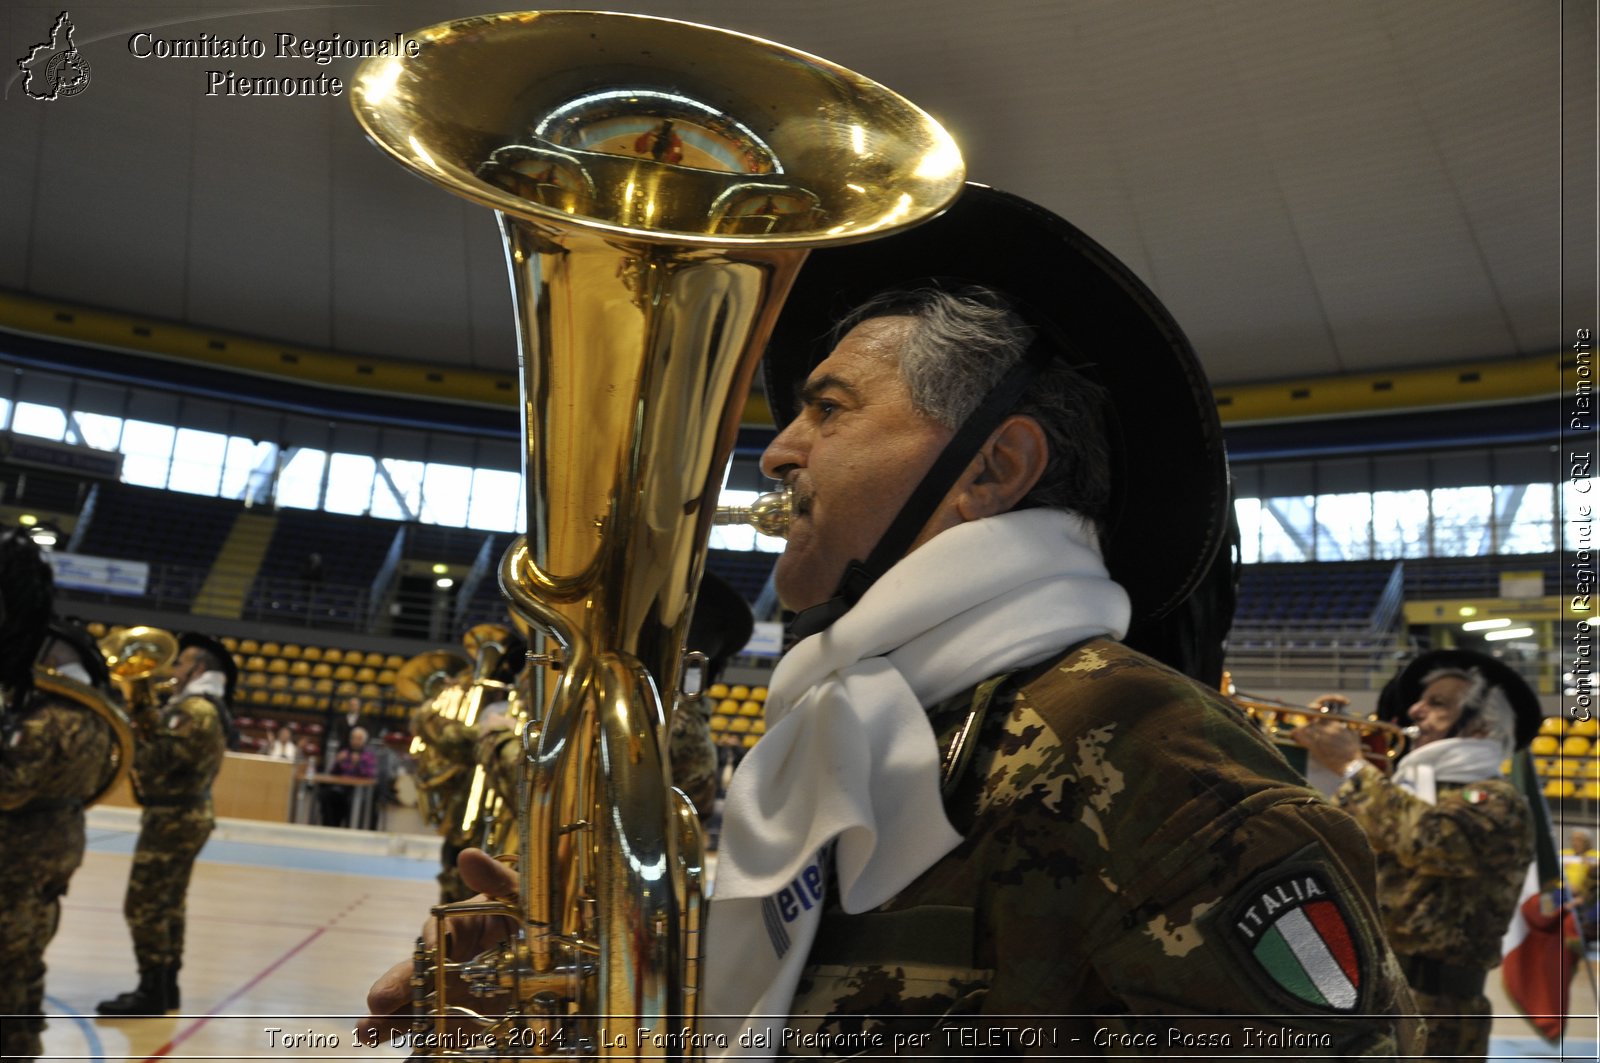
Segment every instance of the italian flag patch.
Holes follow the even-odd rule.
[[[1306,1004],[1344,1013],[1357,1009],[1362,979],[1361,964],[1355,938],[1326,880],[1314,870],[1304,869],[1279,874],[1264,884],[1254,884],[1234,911],[1233,929],[1239,943],[1245,947],[1267,977],[1281,989]]]

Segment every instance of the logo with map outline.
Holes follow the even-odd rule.
[[[23,75],[23,89],[30,98],[49,101],[77,95],[88,87],[91,75],[90,66],[72,41],[75,28],[68,11],[62,11],[51,28],[49,40],[32,46],[26,55],[17,60]]]

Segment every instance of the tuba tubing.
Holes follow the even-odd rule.
[[[98,802],[125,777],[131,773],[134,757],[133,723],[122,709],[94,687],[40,665],[35,665],[33,675],[35,687],[56,697],[81,704],[103,720],[111,730],[113,739],[109,769],[94,791],[83,800],[86,807]]]

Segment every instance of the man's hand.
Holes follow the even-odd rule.
[[[1346,725],[1326,720],[1315,720],[1292,731],[1290,736],[1295,742],[1308,750],[1309,756],[1319,764],[1336,773],[1343,774],[1351,763],[1363,759],[1363,750],[1359,738],[1353,729]]]
[[[411,1001],[410,981],[413,969],[412,960],[406,960],[389,969],[370,988],[367,998],[369,1013],[358,1029],[375,1031],[386,1039],[391,1031],[406,1029],[411,1019],[403,1013]],[[515,921],[504,916],[463,916],[450,921],[447,954],[452,961],[469,958],[503,941],[518,929]],[[469,847],[458,856],[457,866],[466,885],[480,894],[472,900],[513,897],[517,893],[519,881],[515,870],[478,849]],[[424,923],[422,936],[430,947],[435,944],[436,922],[431,916]]]

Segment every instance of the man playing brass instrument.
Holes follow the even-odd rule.
[[[60,899],[84,855],[84,801],[102,789],[111,766],[114,741],[110,725],[85,705],[38,689],[34,682],[34,659],[58,673],[104,690],[104,665],[95,670],[95,657],[79,656],[72,631],[51,632],[50,615],[53,582],[50,570],[31,539],[14,529],[0,536],[0,766],[0,950],[0,1057],[27,1060],[39,1055],[45,973],[44,953],[59,924]]]
[[[144,809],[124,905],[139,973],[137,988],[97,1004],[98,1013],[111,1016],[160,1014],[180,1006],[178,979],[184,944],[186,895],[195,859],[215,825],[210,788],[221,766],[232,733],[231,704],[238,669],[226,647],[206,635],[183,634],[173,673],[178,689],[164,705],[139,713],[133,771],[136,797]]]
[[[737,770],[729,790],[707,933],[701,1024],[729,1056],[850,1055],[900,1034],[927,1054],[959,1056],[1022,1024],[1047,1052],[1197,1053],[1225,1047],[1334,1056],[1395,1056],[1418,1045],[1408,991],[1377,927],[1370,850],[1352,819],[1313,795],[1238,710],[1215,693],[1117,642],[1132,620],[1150,622],[1180,603],[1209,567],[1226,524],[1226,466],[1211,398],[1193,352],[1165,311],[1126,268],[1058,217],[1017,198],[972,185],[944,217],[871,243],[812,251],[767,351],[768,396],[782,429],[763,457],[763,470],[795,488],[797,511],[774,579],[801,637],[768,684],[767,731]],[[404,1001],[403,967],[375,984],[368,1006],[383,1015]],[[469,851],[462,872],[495,892],[511,886]]]
[[[1536,736],[1543,715],[1536,695],[1516,673],[1495,658],[1465,650],[1441,650],[1419,655],[1388,684],[1379,698],[1379,716],[1390,721],[1409,720],[1419,731],[1391,780],[1366,761],[1354,732],[1335,723],[1315,722],[1293,733],[1315,761],[1345,779],[1333,799],[1363,826],[1377,854],[1378,896],[1387,934],[1411,985],[1419,1011],[1429,1015],[1428,1057],[1440,1059],[1483,1059],[1487,1054],[1493,1010],[1483,990],[1487,972],[1501,962],[1501,941],[1518,901],[1533,854],[1533,817],[1527,801],[1502,775],[1502,764]]]

